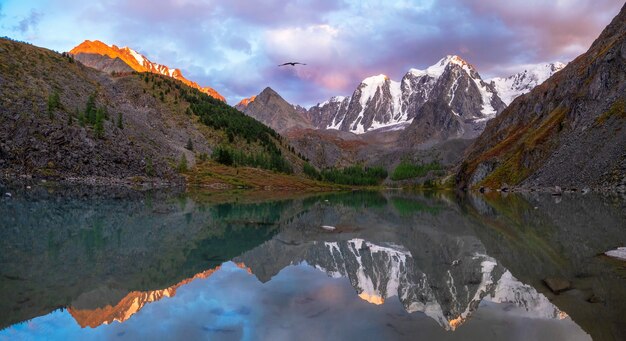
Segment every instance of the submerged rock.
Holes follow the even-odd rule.
[[[544,282],[553,293],[558,294],[567,290],[571,289],[571,284],[569,281],[562,278],[558,278],[550,277],[552,278],[548,278],[544,279]]]
[[[590,303],[604,303],[604,299],[595,295],[596,294],[593,294],[586,300]]]

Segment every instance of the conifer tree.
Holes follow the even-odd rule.
[[[146,160],[146,164],[145,169],[146,175],[151,176],[155,175],[154,174],[154,172],[152,158],[148,157]]]
[[[97,111],[95,103],[95,97],[93,94],[89,96],[84,113],[85,119],[89,124],[95,124],[96,118],[96,111]]]
[[[117,127],[120,129],[124,129],[123,125],[123,121],[122,119],[123,115],[120,111],[120,113],[118,113],[117,123]]]
[[[104,123],[103,125],[104,119],[104,111],[102,110],[98,110],[95,123],[94,126],[94,131],[96,138],[100,139],[104,137]]]
[[[188,168],[188,163],[185,154],[183,154],[178,164],[177,169],[177,170],[179,173],[186,172]]]
[[[60,97],[58,92],[54,90],[53,94],[49,95],[47,105],[48,115],[51,120],[54,118],[54,110],[60,107]]]

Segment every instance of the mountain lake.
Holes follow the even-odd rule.
[[[626,199],[594,194],[457,194],[450,192],[355,192],[308,195],[253,193],[184,193],[173,191],[92,190],[51,187],[1,188],[0,211],[0,340],[130,339],[135,340],[185,339],[257,340],[626,340],[626,262],[603,254],[626,245]]]

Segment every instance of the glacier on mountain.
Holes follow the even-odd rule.
[[[558,62],[554,63],[527,65],[523,71],[507,77],[497,77],[486,81],[492,83],[496,89],[498,94],[505,104],[509,105],[513,100],[521,95],[526,93],[549,78],[555,73],[559,71],[565,67],[565,64]]]
[[[529,91],[565,66],[561,63],[528,65],[524,71],[508,77],[498,77],[484,81],[474,67],[458,56],[449,55],[423,70],[411,68],[398,83],[382,74],[365,78],[350,97],[335,96],[310,108],[309,112],[317,128],[342,130],[360,134],[376,130],[382,131],[401,130],[408,126],[419,113],[422,106],[428,102],[443,101],[454,115],[465,124],[475,125],[464,129],[471,135],[482,129],[486,121],[490,120],[500,112],[515,98]]]

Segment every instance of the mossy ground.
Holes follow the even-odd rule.
[[[322,182],[313,180],[299,176],[285,174],[257,168],[247,167],[231,167],[219,164],[213,161],[198,162],[190,171],[184,173],[189,188],[201,189],[199,188],[222,190],[242,189],[284,191],[321,192],[343,190],[349,189],[351,187]]]
[[[614,102],[608,110],[595,119],[596,124],[601,125],[605,123],[609,119],[612,117],[616,117],[622,119],[626,119],[626,101],[621,98]]]
[[[565,119],[568,109],[561,106],[553,110],[545,117],[536,118],[536,123],[532,123],[514,133],[485,153],[470,166],[475,170],[479,163],[495,157],[501,161],[494,171],[477,185],[493,188],[498,188],[504,184],[513,185],[519,184],[531,174],[540,160],[547,157],[560,132],[565,128]],[[537,129],[530,129],[531,126],[537,126]]]

